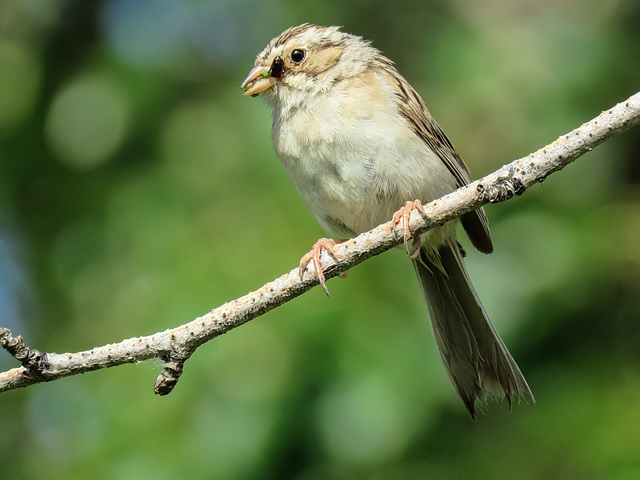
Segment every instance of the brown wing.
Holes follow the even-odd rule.
[[[431,150],[437,154],[454,177],[459,188],[473,181],[470,171],[455,149],[450,141],[436,122],[418,93],[412,88],[394,68],[392,62],[380,54],[377,60],[381,63],[382,69],[389,77],[392,85],[396,88],[396,94],[400,100],[399,105],[401,113],[411,126],[413,130],[427,145]],[[483,208],[479,208],[462,216],[461,221],[466,232],[475,248],[484,253],[492,253],[493,245],[486,215]]]

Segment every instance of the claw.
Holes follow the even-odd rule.
[[[418,234],[418,236],[414,237],[412,241],[412,247],[414,248],[414,252],[415,253],[407,255],[412,259],[414,259],[418,257],[420,253],[421,243],[421,238]]]
[[[337,240],[324,238],[320,238],[313,246],[311,251],[310,251],[303,256],[300,261],[299,271],[301,278],[309,262],[313,263],[316,273],[319,282],[327,296],[330,296],[328,289],[325,283],[325,278],[322,267],[320,263],[320,259],[323,248],[327,251],[327,253],[337,260],[337,258],[333,250],[334,246],[345,241],[346,240]],[[344,272],[344,276],[346,277],[346,272]]]
[[[419,255],[421,244],[420,236],[414,237],[412,245],[415,250],[413,254],[411,253],[408,245],[408,241],[411,237],[410,224],[409,226],[411,212],[415,209],[417,209],[423,217],[427,217],[420,200],[417,199],[413,201],[407,201],[404,206],[394,213],[392,219],[394,228],[401,224],[403,232],[405,250],[410,258],[415,258]]]

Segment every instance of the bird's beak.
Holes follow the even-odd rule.
[[[270,76],[270,67],[261,64],[257,64],[248,74],[241,86],[241,88],[247,89],[243,95],[256,95],[267,90],[277,83],[279,77]]]

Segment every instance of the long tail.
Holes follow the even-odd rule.
[[[460,246],[454,241],[442,246],[436,251],[423,248],[419,257],[413,261],[428,312],[437,347],[449,378],[471,415],[475,419],[475,402],[489,394],[505,396],[510,406],[514,398],[521,398],[526,394],[535,402],[529,386],[509,352],[490,321],[471,283],[463,264]]]

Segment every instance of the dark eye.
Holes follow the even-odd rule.
[[[300,63],[305,57],[305,52],[300,49],[296,49],[292,51],[291,56],[291,60],[295,63]]]

